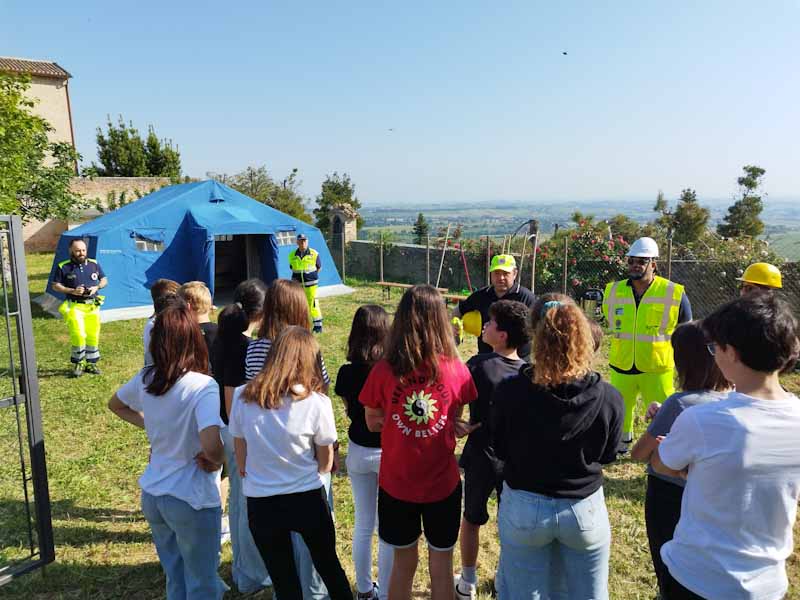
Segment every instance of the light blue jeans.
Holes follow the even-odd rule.
[[[499,600],[546,600],[553,599],[586,600],[608,600],[608,576],[611,533],[602,487],[585,499],[577,500],[556,498],[511,488],[505,483],[498,515],[498,524],[501,550],[496,583]]]
[[[221,507],[196,510],[184,501],[169,495],[154,496],[143,491],[141,498],[142,510],[150,526],[155,546],[163,569],[166,575],[166,595],[168,600],[219,600],[229,588],[218,575],[221,525]]]
[[[246,500],[242,492],[242,480],[240,476],[234,450],[233,439],[228,428],[223,426],[221,433],[224,446],[229,483],[228,511],[232,550],[232,579],[240,593],[248,593],[257,591],[272,584],[259,552],[250,533],[247,517]]]
[[[246,498],[242,490],[242,481],[238,471],[233,442],[229,429],[225,427],[220,430],[225,450],[229,476],[229,490],[228,509],[233,557],[232,574],[233,580],[240,593],[248,593],[271,585],[271,580],[250,532],[248,519]],[[292,532],[292,538],[295,561],[305,600],[329,600],[327,590],[320,576],[314,568],[310,553],[301,536]],[[333,507],[332,488],[330,474],[323,477],[330,507]],[[277,595],[273,595],[273,600],[277,600]]]

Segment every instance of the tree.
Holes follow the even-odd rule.
[[[180,154],[170,140],[159,140],[153,127],[149,126],[147,140],[143,139],[131,121],[127,125],[120,114],[118,122],[115,126],[109,118],[107,122],[107,133],[103,133],[102,129],[98,127],[96,137],[100,165],[93,163],[83,174],[107,177],[168,177],[174,180],[179,180],[181,171]]]
[[[348,204],[357,212],[361,205],[355,194],[355,187],[348,174],[344,173],[340,176],[336,171],[331,175],[327,175],[321,186],[321,192],[316,199],[318,207],[313,210],[315,221],[315,226],[324,232],[330,231],[330,212],[335,205]],[[364,222],[363,217],[357,216],[357,228],[361,228]]]
[[[310,224],[312,219],[305,207],[304,198],[299,194],[298,189],[300,183],[298,179],[298,169],[294,168],[288,176],[279,184],[273,180],[266,168],[266,166],[249,166],[243,171],[233,175],[213,173],[207,173],[207,176],[231,187],[244,194],[269,206]]]
[[[421,244],[425,243],[427,235],[429,234],[430,227],[422,212],[420,212],[413,227],[414,242],[421,245]]]
[[[626,242],[631,243],[640,236],[641,227],[638,223],[629,217],[623,214],[618,214],[607,221],[609,227],[613,236],[621,236]]]
[[[696,192],[692,189],[688,188],[682,191],[677,206],[672,214],[672,221],[673,241],[678,244],[685,245],[698,241],[706,231],[710,213],[709,209],[698,205]]]
[[[760,218],[763,207],[762,196],[756,193],[761,184],[761,179],[766,171],[758,166],[748,165],[743,167],[745,175],[736,179],[740,188],[741,198],[728,208],[728,212],[724,218],[724,222],[719,224],[717,228],[719,235],[728,238],[743,236],[757,237],[764,231],[764,225]]]
[[[664,235],[668,237],[671,232],[673,227],[673,217],[672,213],[669,209],[668,203],[662,191],[659,190],[653,210],[659,215],[653,222],[655,228],[662,230]]]
[[[46,134],[53,129],[46,120],[31,113],[35,102],[25,95],[30,85],[30,78],[0,74],[0,213],[20,215],[25,220],[69,219],[87,204],[79,196],[70,191],[70,179],[75,176],[75,166],[80,157],[70,143],[50,143]]]

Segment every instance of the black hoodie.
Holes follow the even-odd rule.
[[[495,409],[493,443],[497,458],[505,461],[503,477],[511,488],[561,498],[581,499],[589,496],[603,485],[602,465],[613,462],[621,439],[624,408],[622,397],[616,389],[602,380],[598,373],[591,373],[581,380],[547,389],[531,382],[531,366],[523,368],[517,376],[505,380],[496,388],[493,404]]]

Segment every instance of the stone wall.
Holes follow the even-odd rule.
[[[94,203],[99,200],[105,206],[109,193],[113,193],[116,198],[124,191],[128,200],[135,200],[137,190],[142,196],[170,184],[169,178],[157,177],[97,177],[93,178],[77,177],[71,181],[70,187],[73,192]],[[26,252],[42,252],[55,250],[58,241],[62,233],[68,229],[95,218],[102,213],[93,207],[81,213],[78,218],[70,222],[58,220],[34,221],[24,224],[23,234]]]
[[[398,243],[384,244],[383,272],[385,281],[416,284],[429,282],[435,285],[443,250],[432,247],[428,251],[425,246]],[[372,241],[358,240],[347,244],[346,276],[376,282],[380,277],[380,244]],[[455,294],[467,288],[467,278],[460,250],[449,248],[445,253],[439,287],[447,288]],[[487,284],[487,267],[485,258],[466,255],[471,285],[478,288]]]

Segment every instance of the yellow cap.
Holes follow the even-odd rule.
[[[736,280],[752,284],[765,286],[778,289],[782,289],[782,278],[780,270],[774,265],[767,263],[760,262],[749,265],[741,277]]]
[[[474,310],[463,315],[462,319],[464,331],[477,337],[481,335],[482,331],[482,323],[481,312]]]
[[[517,268],[515,258],[511,255],[503,254],[501,255],[497,255],[492,258],[490,265],[490,272],[497,270],[501,270],[510,272]]]

